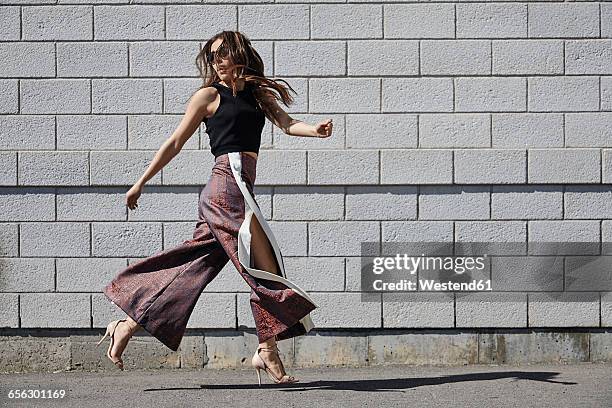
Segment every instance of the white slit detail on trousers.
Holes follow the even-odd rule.
[[[277,281],[282,283],[292,289],[298,294],[306,299],[318,307],[305,291],[296,284],[286,278],[281,252],[271,229],[253,198],[250,194],[246,185],[241,175],[242,167],[240,152],[230,152],[228,155],[232,172],[238,186],[245,200],[245,218],[239,229],[238,238],[238,259],[248,273],[257,278]],[[281,276],[267,271],[254,268],[250,265],[251,257],[251,234],[250,229],[251,219],[254,214],[273,248],[274,254],[280,269]],[[314,328],[310,313],[299,320],[307,332]]]

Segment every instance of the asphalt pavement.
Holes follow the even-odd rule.
[[[301,380],[297,383],[289,385],[275,384],[262,371],[262,387],[258,385],[255,369],[193,370],[186,369],[106,371],[95,372],[67,371],[52,373],[0,374],[0,407],[26,406],[31,407],[129,407],[273,407],[465,407],[612,407],[612,363],[585,363],[566,365],[545,365],[505,366],[474,365],[458,367],[390,365],[353,368],[293,368],[287,371]],[[30,390],[18,393],[23,397],[17,400],[15,390]]]

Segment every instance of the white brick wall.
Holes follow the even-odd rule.
[[[189,95],[200,85],[193,59],[207,38],[222,29],[239,29],[249,37],[264,59],[267,75],[286,79],[299,93],[287,112],[310,123],[333,117],[334,137],[320,140],[287,136],[267,122],[264,130],[256,184],[256,196],[281,245],[290,277],[311,293],[322,307],[312,314],[317,327],[449,327],[612,326],[612,286],[590,294],[589,301],[548,302],[541,283],[530,285],[529,279],[503,298],[479,294],[457,296],[421,294],[408,303],[386,293],[378,302],[362,302],[359,293],[360,241],[534,240],[612,241],[612,5],[608,2],[397,2],[372,1],[316,3],[279,0],[263,4],[249,0],[228,4],[198,4],[194,1],[3,0],[0,13],[0,327],[101,327],[121,313],[100,294],[103,285],[128,263],[189,239],[197,216],[198,188],[207,181],[213,162],[203,124],[185,145],[181,153],[148,183],[137,212],[128,212],[123,197],[179,122]],[[207,289],[196,309],[189,327],[252,327],[247,287],[230,264]],[[551,291],[563,284],[563,271],[554,270],[546,284]]]

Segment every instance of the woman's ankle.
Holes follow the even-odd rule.
[[[273,337],[268,339],[263,342],[259,343],[259,347],[270,348],[274,348],[277,344],[276,336]]]
[[[134,320],[130,317],[128,316],[126,320],[127,323],[129,328],[130,333],[135,333],[141,329],[141,326]]]

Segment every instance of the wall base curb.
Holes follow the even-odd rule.
[[[506,365],[556,363],[612,362],[612,328],[558,328],[529,329],[314,329],[306,335],[277,342],[285,367],[365,366],[391,364],[422,365],[456,365],[487,364]],[[95,329],[0,329],[0,343],[3,349],[0,355],[0,372],[47,372],[73,370],[97,371],[117,368],[105,357],[108,341],[96,346],[104,331]],[[147,333],[141,330],[131,340],[123,356],[126,369],[235,368],[250,368],[250,361],[257,345],[257,337],[254,330],[207,329],[203,330],[188,329],[178,351],[173,352]]]

